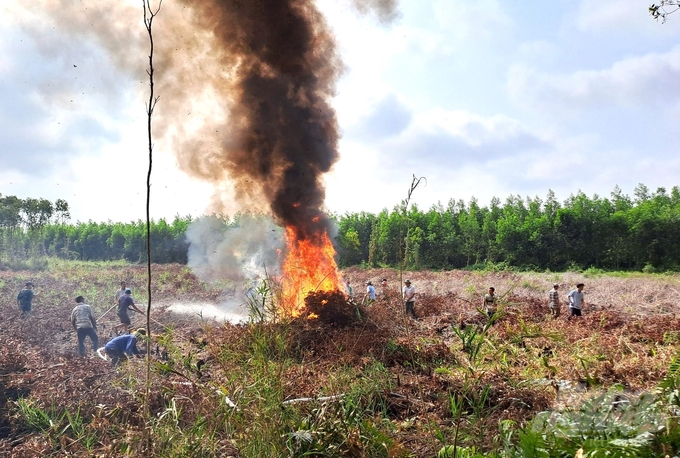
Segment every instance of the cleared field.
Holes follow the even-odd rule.
[[[68,319],[75,295],[84,294],[99,317],[114,305],[112,297],[120,279],[128,280],[138,304],[146,304],[145,266],[62,264],[40,273],[0,271],[0,336],[0,452],[6,456],[123,456],[148,452],[152,456],[301,456],[435,456],[444,445],[453,443],[488,451],[498,449],[499,421],[514,420],[520,426],[541,411],[577,406],[582,400],[617,385],[627,397],[655,388],[667,371],[680,346],[680,320],[677,315],[680,279],[677,275],[619,275],[556,273],[400,272],[389,269],[348,269],[342,273],[352,281],[357,302],[363,294],[363,282],[372,279],[380,298],[342,326],[320,319],[272,323],[229,324],[195,312],[179,314],[168,311],[170,304],[208,304],[219,308],[239,301],[241,285],[208,285],[200,282],[182,265],[153,266],[150,403],[152,444],[142,442],[144,421],[141,410],[145,376],[144,360],[133,360],[117,370],[94,355],[82,359],[76,355],[76,337]],[[585,283],[586,301],[584,316],[577,320],[551,319],[546,295],[554,282],[559,282],[562,299],[577,281]],[[34,281],[38,292],[32,317],[20,318],[14,298],[26,280]],[[416,286],[418,322],[404,316],[398,287],[406,277]],[[497,320],[491,327],[479,309],[488,286],[495,286],[500,305]],[[104,342],[114,335],[115,310],[100,319],[100,339]],[[384,277],[389,281],[384,294],[378,282]],[[351,303],[336,305],[356,313]],[[312,400],[332,396],[326,403]]]

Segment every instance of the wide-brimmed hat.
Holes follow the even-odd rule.
[[[406,283],[410,284],[411,283],[410,279],[407,279],[403,282]]]

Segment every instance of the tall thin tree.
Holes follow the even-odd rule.
[[[154,68],[153,64],[154,48],[154,43],[152,29],[153,20],[159,12],[163,1],[159,0],[158,6],[154,9],[151,5],[149,0],[143,0],[143,15],[144,23],[149,39],[149,65],[147,71],[149,79],[149,97],[146,107],[148,143],[148,168],[146,184],[146,241],[147,263],[147,293],[146,330],[147,340],[151,337],[150,321],[151,305],[151,282],[152,278],[151,267],[150,205],[151,191],[151,179],[153,160],[152,118],[155,107],[159,99],[154,92]],[[144,429],[144,440],[147,456],[151,456],[150,423],[149,405],[150,389],[150,369],[151,365],[150,356],[150,339],[146,346],[146,366],[145,391],[143,413],[146,425]]]

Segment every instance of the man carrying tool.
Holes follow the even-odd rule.
[[[78,351],[80,356],[85,356],[85,347],[84,342],[86,337],[89,337],[93,346],[95,353],[98,348],[98,344],[97,325],[90,306],[86,304],[83,296],[77,296],[75,300],[77,304],[71,314],[71,322],[77,333],[78,343]]]
[[[141,314],[145,314],[135,305],[133,298],[131,296],[131,290],[128,288],[126,288],[123,295],[120,298],[118,304],[118,309],[117,314],[121,321],[121,325],[117,326],[118,329],[124,326],[126,330],[130,328],[131,322],[128,312],[128,310],[133,310]]]
[[[125,361],[134,356],[143,357],[137,346],[138,339],[142,338],[146,335],[146,331],[143,327],[132,334],[126,334],[114,338],[105,345],[105,351],[108,357],[110,357],[112,366],[117,366],[121,361]]]
[[[365,282],[366,288],[366,292],[362,300],[362,304],[369,306],[377,299],[375,287],[373,285],[371,280]]]

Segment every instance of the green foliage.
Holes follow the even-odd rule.
[[[350,397],[345,397],[338,401],[323,402],[314,407],[307,413],[302,415],[299,421],[293,425],[293,430],[285,434],[286,448],[291,456],[315,456],[336,457],[357,456],[388,457],[393,442],[389,435],[370,419],[370,415],[362,405],[360,398]]]
[[[339,232],[336,240],[341,249],[341,265],[379,265],[397,266],[404,252],[408,268],[453,269],[499,271],[511,268],[516,270],[585,272],[589,276],[599,275],[606,270],[621,269],[655,272],[677,269],[674,253],[680,252],[680,236],[675,229],[680,221],[680,189],[673,187],[670,197],[662,187],[653,193],[640,184],[635,191],[635,199],[625,196],[617,186],[609,199],[595,195],[591,198],[580,192],[571,196],[563,203],[557,202],[551,190],[545,199],[510,196],[502,206],[499,199],[493,199],[489,207],[480,207],[474,197],[469,203],[451,200],[446,207],[437,204],[425,213],[414,206],[407,209],[397,205],[392,211],[384,210],[377,215],[347,214],[339,218]]]
[[[74,414],[66,410],[60,411],[55,404],[45,409],[37,405],[37,403],[26,398],[19,398],[15,403],[16,415],[26,426],[30,430],[37,431],[45,434],[51,441],[53,450],[58,451],[61,446],[60,437],[64,435],[69,437],[73,440],[81,442],[87,450],[91,450],[97,442],[97,436],[87,428],[87,423],[81,414],[79,408]]]
[[[671,440],[673,448],[678,445],[676,436],[667,436],[667,416],[662,405],[656,397],[649,393],[644,393],[635,399],[631,399],[616,389],[585,402],[578,410],[561,412],[540,412],[526,427],[518,428],[513,422],[507,421],[501,425],[504,447],[502,456],[509,458],[518,458],[574,456],[579,448],[583,448],[584,456],[591,457],[650,457],[663,456],[662,452]]]
[[[402,204],[376,215],[364,212],[333,216],[339,229],[335,240],[339,266],[395,266],[411,268],[488,270],[585,271],[585,275],[597,275],[606,270],[636,270],[650,273],[678,270],[675,254],[680,251],[680,234],[676,229],[680,221],[680,190],[676,185],[669,194],[663,187],[653,192],[640,183],[632,199],[616,187],[609,198],[589,197],[580,191],[561,203],[556,200],[553,191],[549,191],[545,199],[516,196],[509,196],[503,204],[495,197],[488,206],[480,206],[474,196],[467,204],[461,200],[450,200],[446,206],[438,204],[426,211]],[[43,199],[24,199],[0,195],[0,264],[19,269],[21,260],[42,258],[46,256],[82,260],[124,260],[130,262],[144,262],[146,258],[146,230],[144,222],[69,223],[69,205],[62,199],[53,204]],[[188,250],[185,233],[192,219],[176,216],[173,221],[150,221],[152,260],[158,263],[186,263]],[[225,227],[238,223],[238,215],[233,222],[226,218],[221,221]]]
[[[654,4],[650,5],[649,8],[650,15],[657,20],[661,19],[664,23],[666,20],[668,15],[669,15],[680,9],[680,0],[660,0],[660,2],[658,5]]]

